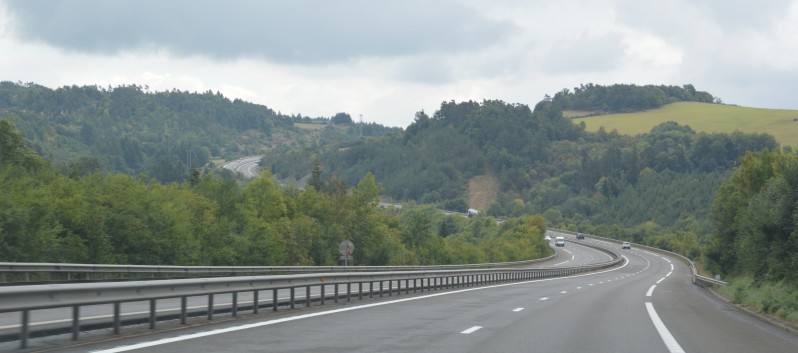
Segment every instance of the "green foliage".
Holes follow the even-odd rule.
[[[4,141],[15,141],[17,148],[8,150],[0,174],[0,261],[191,265],[338,265],[337,246],[343,240],[351,240],[357,245],[353,264],[372,265],[442,264],[508,259],[527,259],[548,254],[535,247],[544,223],[540,217],[499,229],[495,219],[483,217],[471,220],[461,217],[445,216],[431,206],[410,207],[398,213],[380,209],[378,205],[383,189],[370,172],[351,190],[334,178],[319,181],[320,189],[280,188],[268,171],[241,187],[233,180],[211,174],[197,175],[190,182],[162,184],[153,179],[137,178],[122,174],[105,174],[86,168],[76,168],[67,176],[44,164],[32,169],[26,159],[34,155],[10,132]]]
[[[729,285],[718,289],[723,295],[730,299],[736,304],[740,304],[759,312],[772,315],[784,320],[792,322],[798,322],[798,288],[793,284],[789,284],[783,281],[768,283],[762,283],[756,280],[750,275],[736,277],[726,280]]]
[[[307,121],[342,124],[340,128],[329,125],[322,132],[310,131],[294,127],[294,121],[305,121],[305,118],[286,116],[264,106],[227,98],[216,92],[191,93],[175,90],[152,93],[138,85],[126,85],[105,88],[94,86],[69,86],[51,89],[31,83],[24,84],[0,81],[0,117],[13,120],[35,150],[71,175],[82,175],[97,170],[138,175],[143,173],[162,182],[181,182],[191,177],[191,170],[208,168],[213,158],[232,158],[244,155],[258,154],[266,146],[289,145],[304,141],[354,140],[362,136],[378,136],[397,130],[376,124],[354,123],[347,113],[338,113],[332,119],[319,118]],[[9,129],[4,124],[0,130]]]
[[[27,148],[25,141],[21,134],[16,131],[13,124],[7,120],[0,119],[0,167],[13,166],[19,166],[31,170],[39,167],[43,164],[43,160],[37,155]]]
[[[574,88],[573,92],[566,89],[559,92],[551,99],[552,103],[561,110],[596,111],[613,113],[637,111],[657,108],[670,103],[682,101],[712,103],[717,101],[710,93],[698,91],[690,83],[681,87],[676,86],[652,85],[641,86],[625,84],[616,84],[609,86],[603,86],[590,83]]]
[[[712,216],[715,223],[715,229],[706,248],[706,255],[721,272],[727,274],[752,276],[758,282],[773,283],[783,281],[790,285],[798,285],[798,200],[798,154],[791,152],[766,151],[755,154],[747,154],[734,174],[724,182],[719,191],[712,210]]]

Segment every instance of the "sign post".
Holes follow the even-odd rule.
[[[340,259],[345,261],[345,266],[348,266],[348,261],[353,259],[352,258],[352,253],[354,249],[354,245],[351,241],[347,240],[345,240],[340,243],[339,248]]]

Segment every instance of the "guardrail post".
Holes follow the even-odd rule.
[[[207,319],[209,320],[213,320],[214,314],[214,294],[209,294],[208,296],[208,300]]]
[[[151,299],[149,304],[150,308],[149,313],[149,329],[155,329],[156,315],[156,301],[155,299]]]
[[[253,314],[258,314],[259,308],[259,292],[260,291],[256,290],[254,291],[253,292]]]
[[[351,283],[348,282],[347,285],[347,302],[350,302],[351,300]]]
[[[237,317],[238,315],[238,292],[233,292],[232,295],[232,316]]]
[[[311,303],[311,290],[310,286],[306,286],[306,307],[310,307]]]
[[[400,279],[398,280],[397,281],[397,296],[401,295],[401,279]]]
[[[72,339],[73,341],[77,341],[79,336],[79,305],[78,307],[77,305],[72,307]]]
[[[325,303],[325,287],[327,287],[323,284],[321,285],[320,286],[320,305],[324,305]]]
[[[293,309],[295,308],[295,287],[291,287],[290,290],[290,308]]]
[[[393,280],[389,279],[388,282],[388,296],[390,297],[392,296],[393,288]]]
[[[358,292],[359,300],[362,300],[363,298],[362,292],[363,290],[363,284],[364,283],[360,282],[358,284]]]
[[[278,309],[278,291],[277,289],[273,289],[272,292],[272,303],[273,311],[277,311]]]
[[[382,297],[383,297],[384,291],[384,281],[381,280],[379,284],[379,296]]]
[[[339,285],[337,282],[334,286],[334,303],[338,303],[339,300],[338,295],[339,289]]]
[[[20,344],[20,348],[24,349],[28,347],[29,327],[29,310],[23,310],[21,313],[21,323]]]
[[[181,309],[180,318],[181,324],[185,325],[187,321],[187,297],[182,295],[181,300]]]
[[[373,298],[373,283],[371,280],[369,283],[369,297],[370,299]]]
[[[119,302],[114,302],[113,305],[113,331],[114,335],[118,335],[120,332],[120,325],[121,307],[121,303]]]

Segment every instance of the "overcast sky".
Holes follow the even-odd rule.
[[[267,1],[223,0],[0,0],[0,80],[38,83],[53,88],[68,85],[147,85],[151,90],[218,91],[227,96],[262,104],[282,113],[316,117],[346,112],[367,122],[406,127],[419,109],[432,113],[445,101],[496,99],[533,106],[546,95],[588,83],[611,85],[617,83],[682,85],[689,83],[722,99],[726,103],[753,107],[798,109],[798,0],[741,1],[553,0],[436,0]]]

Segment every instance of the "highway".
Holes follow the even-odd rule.
[[[593,274],[397,297],[339,305],[318,306],[298,311],[285,310],[272,314],[245,317],[171,331],[163,331],[76,347],[59,347],[59,351],[72,352],[315,352],[675,352],[798,352],[798,338],[741,313],[690,282],[689,268],[677,260],[633,248],[622,252],[629,261],[622,267]],[[570,238],[560,260],[586,261],[587,250],[573,245],[576,241]],[[565,250],[571,251],[574,257],[570,259]],[[593,257],[604,256],[594,252]]]
[[[230,170],[236,173],[240,173],[246,178],[252,178],[256,177],[259,173],[258,166],[261,156],[250,156],[252,157],[247,157],[228,162],[223,165],[223,168]]]
[[[550,267],[583,265],[608,261],[609,256],[595,249],[580,246],[569,249],[555,248],[559,255],[555,258],[530,267]],[[55,309],[31,311],[31,326],[34,328],[47,325],[69,324],[72,313],[70,308],[59,308]],[[112,304],[94,305],[81,307],[80,314],[82,323],[111,320]],[[147,317],[150,302],[144,301],[122,304],[122,314],[123,318],[138,317]],[[0,313],[0,333],[16,332],[19,327],[19,315],[15,313]],[[158,315],[179,313],[180,303],[179,299],[166,299],[158,301]],[[208,301],[207,297],[189,297],[188,307],[190,311],[203,311],[207,309]],[[215,308],[227,308],[232,306],[232,296],[228,294],[214,296]],[[245,292],[238,295],[238,306],[252,306],[253,300],[253,292]],[[263,305],[270,305],[272,292],[262,290],[259,294],[259,302]],[[278,298],[281,302],[286,301],[290,298],[290,292],[286,289],[278,292]],[[297,290],[295,296],[297,301],[305,301],[305,291]],[[319,287],[312,287],[311,296],[315,301],[320,295]],[[334,286],[330,285],[325,287],[325,292],[329,295],[335,292]],[[341,285],[338,290],[341,295],[346,295],[346,288]],[[389,288],[386,282],[385,289]]]
[[[547,267],[574,266],[605,262],[611,259],[609,255],[592,248],[572,245],[569,249],[555,248],[558,254],[556,258],[536,264],[531,267]],[[67,308],[30,311],[31,327],[35,331],[43,328],[68,327],[70,323],[71,309]],[[108,323],[111,319],[112,304],[84,306],[80,307],[81,325],[102,322]],[[149,301],[126,303],[121,306],[123,321],[134,317],[143,318],[148,318]],[[0,317],[0,334],[16,334],[19,329],[19,313],[2,313]],[[180,303],[177,299],[158,300],[157,307],[159,316],[167,314],[178,315]],[[198,297],[190,297],[188,304],[189,311],[203,312],[202,316],[206,315],[208,300],[207,295]],[[251,307],[253,299],[252,292],[243,292],[238,295],[238,305],[244,315],[251,313]],[[214,308],[231,308],[231,295],[227,294],[214,295]],[[261,291],[259,301],[263,305],[271,305],[271,291]],[[296,292],[297,308],[304,308],[305,291],[300,288]],[[312,287],[311,297],[316,301],[311,305],[318,306],[319,287]],[[289,296],[289,290],[281,290],[278,296],[282,303],[287,303]],[[334,291],[334,286],[326,286],[327,303],[334,301],[329,297]],[[230,313],[217,313],[215,317],[230,317]],[[345,286],[340,286],[339,291],[343,296],[346,292]],[[270,307],[261,308],[261,313],[271,311]],[[378,297],[378,285],[374,284],[375,296]],[[288,310],[288,305],[281,305],[280,310]],[[385,288],[387,292],[388,285],[386,283]]]

